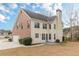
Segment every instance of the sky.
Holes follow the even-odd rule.
[[[19,11],[21,8],[32,11],[36,13],[39,13],[47,16],[51,16],[56,15],[56,10],[59,9],[62,11],[62,19],[64,26],[65,27],[69,26],[67,24],[69,23],[70,15],[70,11],[71,13],[72,9],[77,10],[79,10],[79,4],[77,3],[1,3],[0,6],[0,29],[11,30],[12,30],[13,27],[16,21],[16,19],[18,15]]]

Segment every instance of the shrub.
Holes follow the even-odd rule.
[[[7,40],[10,42],[12,42],[12,39],[10,38]]]
[[[75,34],[74,37],[75,39],[79,41],[79,34]]]
[[[28,38],[19,39],[19,43],[25,45],[31,45],[32,43],[32,38],[30,37],[26,37]]]
[[[19,43],[22,44],[22,40],[24,39],[19,39]]]
[[[63,35],[62,40],[63,41],[65,41],[65,37]]]
[[[23,43],[25,45],[31,45],[32,43],[32,38],[28,37],[26,38],[24,38]]]
[[[59,43],[60,43],[60,40],[58,39],[54,42]]]
[[[78,40],[79,42],[79,36],[75,38]]]
[[[68,41],[71,41],[71,37],[66,37],[67,42]]]
[[[7,36],[5,36],[5,38],[10,38]]]
[[[63,35],[62,40],[63,42],[67,42],[67,37],[64,37]]]

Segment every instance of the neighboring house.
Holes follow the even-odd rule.
[[[33,40],[32,44],[33,43],[42,43],[51,42],[55,42],[57,38],[58,39],[60,40],[61,43],[62,41],[63,32],[62,25],[62,11],[59,9],[56,10],[56,15],[54,16],[49,17],[47,16],[32,12],[33,11],[25,10],[26,9],[21,9],[18,16],[15,24],[12,32],[14,42],[15,40],[16,42],[15,36],[16,38],[20,38],[31,37]]]
[[[5,30],[0,30],[0,38],[4,38],[9,35],[9,31]]]
[[[71,40],[77,40],[75,39],[79,38],[79,26],[74,26],[71,28],[72,27],[66,28],[64,29],[63,32],[64,37],[71,38],[72,37],[73,39]],[[71,35],[72,35],[73,36],[71,36]]]
[[[9,32],[4,30],[0,30],[0,36],[3,36],[8,35]]]

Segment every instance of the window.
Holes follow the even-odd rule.
[[[17,30],[18,28],[23,29],[23,25],[18,23],[16,26]]]
[[[35,33],[35,38],[39,38],[39,34],[37,33]]]
[[[49,40],[51,40],[51,34],[49,34]]]
[[[21,29],[23,29],[23,25],[22,24],[20,25]]]
[[[28,22],[27,27],[28,28],[30,28],[30,24]]]
[[[34,27],[35,25],[35,28],[40,28],[40,24],[39,23],[35,23]]]
[[[51,24],[49,24],[49,29],[51,29]]]
[[[16,25],[17,30],[18,29],[18,25]]]
[[[56,24],[54,24],[54,29],[56,29]]]
[[[45,34],[42,34],[42,40],[45,40]]]
[[[54,39],[56,39],[56,34],[54,34]]]
[[[47,24],[43,24],[43,29],[47,29]]]
[[[19,23],[17,23],[16,27],[18,30],[19,26]]]

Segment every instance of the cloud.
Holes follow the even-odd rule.
[[[45,15],[51,16],[56,15],[56,10],[58,9],[62,10],[62,3],[32,3],[31,6],[32,4],[32,9],[38,13],[39,13],[38,10],[36,11],[37,6],[38,7],[42,9],[43,11],[44,9],[44,12],[48,13]],[[31,4],[26,4],[29,5]]]
[[[4,9],[5,12],[10,13],[10,9],[6,8],[7,9]]]
[[[52,9],[51,5],[53,4],[49,3],[45,3],[41,5],[43,6],[42,7],[47,11],[51,11]]]
[[[33,4],[32,9],[35,10],[36,8],[35,4],[34,6]]]
[[[41,12],[39,11],[35,11],[35,13],[37,13],[41,14]]]
[[[0,11],[1,9],[4,13],[5,12],[9,13],[11,11],[7,8],[4,7],[6,6],[0,5]]]
[[[7,16],[7,20],[10,20],[10,18],[11,17]]]
[[[40,8],[41,7],[40,3],[31,3],[32,9],[35,10],[38,6]]]
[[[26,7],[26,4],[20,4],[19,6],[21,6],[19,7],[25,9]],[[30,3],[27,4],[28,5],[30,5]]]
[[[42,7],[46,10],[44,11],[48,12],[49,17],[51,13],[51,15],[56,15],[56,10],[58,9],[62,10],[62,3],[44,3],[43,5],[42,3]]]
[[[56,3],[55,5],[54,3],[54,8],[55,10],[59,9],[62,10],[62,3]]]
[[[0,5],[0,10],[4,10],[6,8],[2,5]]]
[[[0,22],[5,23],[6,21],[6,17],[4,15],[0,14]]]
[[[52,16],[54,13],[53,7],[53,3],[45,3],[41,5],[43,6],[42,7],[46,12],[48,16]]]
[[[18,7],[19,6],[15,3],[10,4],[12,5],[12,9],[14,9]]]
[[[52,7],[50,6],[53,4],[47,3],[31,3],[32,9],[37,13],[41,13],[42,15],[42,12],[38,11],[37,7],[38,8],[40,9],[38,10],[42,9],[40,10],[44,10],[44,13],[46,11],[47,12],[52,11]]]

